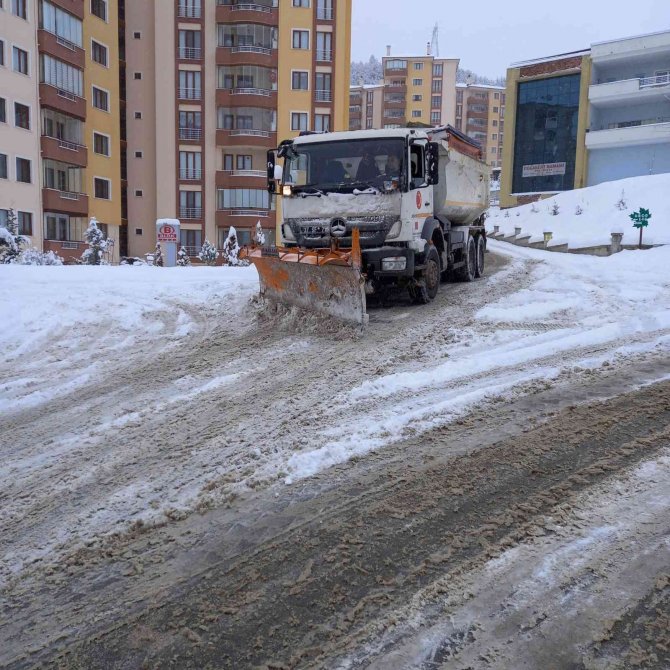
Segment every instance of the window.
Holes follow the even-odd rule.
[[[192,255],[197,255],[202,246],[202,230],[180,230],[180,244],[187,249],[192,250]]]
[[[135,196],[138,197],[143,197],[143,191],[139,189],[136,189],[135,192]]]
[[[491,154],[496,155],[497,153],[497,148],[495,147],[491,147]]]
[[[104,21],[107,21],[107,0],[91,0],[91,13]]]
[[[433,93],[441,93],[442,91],[442,80],[433,80],[431,89]],[[462,94],[460,94],[461,96],[461,101],[462,99]],[[458,98],[458,94],[457,94],[457,100]]]
[[[407,70],[407,60],[393,59],[386,62],[386,70]]]
[[[316,100],[322,102],[328,102],[332,101],[332,73],[316,73],[315,81],[316,95]]]
[[[193,151],[179,151],[179,178],[182,180],[200,180],[202,176],[202,153]]]
[[[102,199],[111,200],[111,183],[109,179],[102,178],[98,177],[94,177],[94,192],[95,198]]]
[[[330,32],[317,32],[316,57],[317,61],[328,62],[332,61],[332,40],[333,34]]]
[[[224,154],[223,159],[223,167],[224,171],[231,171],[233,170],[234,160],[234,155],[230,154]]]
[[[106,67],[108,66],[108,48],[104,45],[93,40],[92,41],[91,51],[92,53],[92,60]]]
[[[20,182],[27,183],[32,183],[31,170],[31,161],[27,159],[20,158],[16,157],[16,180]]]
[[[441,113],[439,112],[433,111],[435,112],[431,112],[431,123],[435,125],[439,124],[441,120]]]
[[[134,39],[141,39],[141,32],[137,31],[136,30],[133,34]]]
[[[293,7],[297,7],[308,8],[310,7],[310,0],[293,0]]]
[[[29,130],[30,128],[30,108],[27,106],[17,102],[15,102],[15,126],[18,127]]]
[[[49,32],[64,40],[71,45],[82,47],[83,43],[82,25],[82,21],[76,17],[53,4],[47,0],[43,0],[40,4],[40,27]]]
[[[14,71],[27,75],[29,70],[28,61],[28,52],[25,51],[15,46],[13,48],[13,67]]]
[[[8,179],[8,169],[7,154],[0,154],[0,179]]]
[[[94,153],[106,156],[110,156],[110,141],[108,136],[99,133],[95,132],[93,134],[93,143]]]
[[[202,133],[202,113],[198,111],[179,111],[179,136],[180,140],[200,140]]]
[[[495,127],[499,126],[498,125],[498,121],[497,120],[493,120],[492,122],[492,126]]]
[[[441,108],[442,103],[442,99],[441,96],[432,96],[431,101],[431,106],[434,110],[435,109]]]
[[[179,70],[179,99],[196,100],[201,100],[201,71],[195,71]]]
[[[300,112],[291,112],[291,130],[296,131],[304,131],[308,130],[308,113]]]
[[[109,111],[109,96],[108,92],[93,86],[92,89],[93,96],[92,101],[93,106],[101,110],[105,111]]]
[[[200,219],[202,216],[202,191],[179,191],[180,201],[180,218],[189,219]]]
[[[83,72],[80,70],[46,54],[40,55],[40,79],[41,83],[46,83],[68,93],[81,97],[83,93]]]
[[[424,65],[423,62],[418,62],[414,63],[414,69],[415,71],[419,71],[423,70]]]
[[[422,100],[422,95],[420,94],[416,94],[412,96],[412,101],[417,102],[423,101]]]
[[[433,67],[433,77],[442,77],[443,75],[443,64],[434,64]]]
[[[498,113],[499,111],[499,107],[495,106],[493,108],[493,113]]]
[[[32,213],[19,211],[17,213],[18,229],[19,235],[26,235],[31,236],[33,233],[32,217]]]
[[[421,110],[413,110],[412,113],[412,117],[415,118],[419,118],[423,115],[422,114]]]
[[[142,119],[142,112],[136,111],[134,114],[134,118],[140,120],[138,119]]]
[[[137,80],[141,80],[142,78],[142,73],[140,72],[135,72],[134,75],[134,79]]]
[[[230,209],[270,209],[270,203],[269,192],[265,189],[217,189],[217,209],[221,210]]]
[[[0,98],[0,122],[2,123],[6,123],[6,99],[4,98]]]
[[[314,130],[318,132],[329,132],[331,128],[331,114],[315,114]],[[372,123],[372,120],[369,120],[370,124]],[[371,125],[368,127],[372,127]]]
[[[143,159],[143,152],[141,151],[135,151],[135,158],[141,159],[142,157]]]
[[[199,60],[202,56],[202,36],[200,30],[190,30],[180,29],[178,35],[179,58],[186,60]]]
[[[135,231],[135,235],[140,236],[144,235],[143,234],[143,229],[141,228],[136,228]]]
[[[292,44],[294,49],[309,49],[309,31],[303,30],[293,30]]]
[[[12,4],[12,13],[19,17],[27,20],[27,0],[11,0]]]
[[[4,66],[5,65],[4,54],[4,41],[0,39],[0,66]]]
[[[493,133],[492,136],[492,140],[497,140],[498,136],[497,133]]]
[[[500,96],[498,92],[495,92],[494,95],[494,99],[497,100],[498,100]]]
[[[83,170],[69,164],[49,159],[44,159],[42,163],[43,165],[43,187],[71,193],[81,193],[83,190]]]
[[[422,86],[423,84],[423,80],[419,78],[414,78],[413,81],[413,85],[416,86]]]
[[[236,170],[252,170],[252,155],[237,155],[236,160]]]
[[[309,73],[305,71],[293,71],[292,74],[292,90],[309,90]]]

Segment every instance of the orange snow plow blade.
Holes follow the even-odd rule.
[[[353,230],[352,248],[347,250],[329,249],[304,250],[299,248],[247,249],[240,255],[254,264],[259,274],[260,282],[260,294],[271,301],[296,306],[303,309],[331,316],[346,322],[362,325],[367,324],[366,302],[364,286],[365,281],[361,271],[361,256],[358,230]]]

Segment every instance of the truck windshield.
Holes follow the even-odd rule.
[[[294,192],[307,192],[311,190],[325,192],[351,192],[356,189],[361,190],[372,188],[379,190],[389,190],[384,184],[395,180],[400,186],[405,162],[405,144],[402,138],[388,138],[390,139],[323,142],[294,145],[294,150],[286,159],[284,170],[284,182],[293,186]]]

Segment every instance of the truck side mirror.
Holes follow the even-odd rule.
[[[438,185],[440,176],[439,171],[439,143],[435,142],[429,142],[427,148],[427,183],[431,185]]]
[[[276,156],[274,151],[267,151],[267,189],[270,194],[275,194],[277,191],[277,174],[279,173],[280,177],[279,178],[281,181],[281,167],[276,164]]]

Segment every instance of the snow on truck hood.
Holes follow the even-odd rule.
[[[384,216],[392,215],[399,216],[401,205],[401,192],[395,192],[390,194],[362,194],[358,195],[337,193],[329,193],[320,197],[315,196],[303,197],[299,196],[283,199],[282,203],[284,219],[311,217],[327,218],[338,217],[373,216],[377,215]]]

